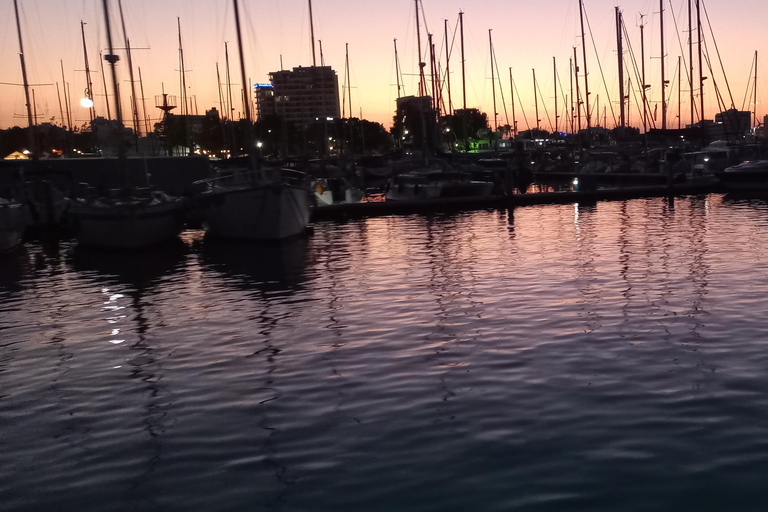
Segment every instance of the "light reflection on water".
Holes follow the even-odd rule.
[[[4,510],[655,510],[667,509],[760,510],[768,498],[761,478],[768,467],[768,403],[765,311],[768,305],[768,205],[710,196],[526,208],[444,215],[377,218],[345,223],[320,223],[311,238],[268,246],[211,241],[191,230],[176,244],[131,256],[63,246],[59,256],[33,245],[3,261],[0,278],[0,491]]]

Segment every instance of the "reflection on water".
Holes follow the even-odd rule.
[[[762,479],[768,464],[768,409],[765,311],[768,307],[768,203],[711,196],[538,207],[444,215],[389,217],[317,225],[313,236],[280,244],[226,243],[189,230],[178,244],[130,255],[78,249],[64,242],[58,254],[32,244],[4,263],[0,276],[0,507],[8,511],[239,510],[475,510],[634,511],[680,509],[759,510],[768,499]]]

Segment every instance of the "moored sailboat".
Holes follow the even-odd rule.
[[[116,167],[110,170],[121,174],[126,186],[100,197],[73,198],[70,208],[72,222],[79,244],[111,248],[134,249],[155,245],[178,236],[183,226],[184,201],[179,198],[168,196],[162,193],[132,186],[128,177],[126,149],[122,137],[122,116],[116,70],[116,63],[119,58],[114,53],[111,31],[108,0],[103,0],[103,4],[109,52],[104,58],[110,63],[114,90],[117,124],[120,129],[118,133],[119,156]]]
[[[240,168],[215,178],[199,182],[208,188],[200,195],[203,206],[203,226],[212,236],[253,240],[280,240],[305,233],[309,224],[311,196],[306,175],[302,172],[289,169],[264,169],[259,166],[255,157],[256,150],[252,133],[250,101],[244,100],[248,149],[248,155]],[[238,0],[233,0],[243,84],[247,83],[243,53]]]

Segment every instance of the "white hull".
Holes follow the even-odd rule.
[[[177,200],[156,204],[146,204],[90,205],[78,203],[72,206],[71,214],[75,220],[75,226],[78,242],[84,245],[109,248],[134,249],[156,245],[173,239],[180,233],[183,226],[183,211],[181,201]]]
[[[310,191],[302,187],[278,183],[231,188],[215,186],[206,194],[207,206],[205,210],[203,226],[211,235],[228,238],[255,240],[278,240],[304,234],[309,224],[310,210]]]
[[[8,203],[4,202],[0,204],[0,253],[12,250],[21,244],[22,238],[26,224],[23,206],[18,203]]]

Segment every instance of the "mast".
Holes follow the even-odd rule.
[[[556,57],[553,56],[554,80],[554,96],[555,110],[554,114],[555,122],[555,132],[558,132],[558,122],[559,114],[558,116],[557,85],[557,70]]]
[[[150,132],[149,125],[149,118],[147,114],[146,103],[144,93],[142,76],[140,67],[138,67],[139,80],[141,96],[142,104],[142,108],[144,116],[145,131],[148,136]]]
[[[689,54],[689,79],[690,101],[690,121],[691,127],[695,122],[695,104],[694,95],[693,76],[694,71],[693,64],[693,51],[692,28],[692,0],[688,0],[688,12]]]
[[[347,91],[349,104],[350,118],[352,117],[352,105],[351,86],[349,60],[349,53],[348,48],[349,44],[347,43],[345,44],[346,62],[347,84]]]
[[[641,96],[643,104],[643,129],[644,133],[647,132],[647,89],[645,71],[644,46],[644,26],[641,20],[640,29],[641,51],[641,68],[642,92]]]
[[[22,36],[20,22],[17,0],[14,0],[14,6],[20,54],[19,52],[22,73],[23,83],[25,94],[29,130],[30,148],[34,159],[38,158],[38,154],[36,146],[35,125],[32,114],[32,108],[30,100],[30,93],[25,61]]]
[[[68,100],[67,84],[64,73],[63,60],[60,60],[61,71],[62,75],[62,86],[64,90],[64,95],[67,118],[68,130],[72,131],[72,123],[70,102]]]
[[[700,5],[700,0],[696,0],[697,18],[698,47],[699,69],[699,84],[700,92],[699,90],[700,108],[700,116],[703,127],[703,122],[705,118],[704,109],[704,82],[705,78],[703,74],[702,44],[702,31]]]
[[[540,129],[540,123],[538,107],[538,100],[537,85],[536,78],[535,69],[533,69],[533,76],[534,92],[535,106],[536,126],[536,130],[539,131]]]
[[[234,120],[234,109],[232,97],[230,68],[228,53],[228,44],[229,43],[225,42],[225,49],[226,71],[227,86],[228,104],[228,116],[230,120]]]
[[[245,118],[247,119],[246,128],[246,146],[253,171],[256,169],[256,160],[254,143],[254,139],[252,133],[252,128],[251,115],[249,101],[246,101],[245,94],[245,85],[247,82],[247,77],[245,68],[241,29],[239,11],[239,0],[233,0],[235,21],[236,26],[239,55],[241,78],[243,84],[243,98],[245,113]]]
[[[681,56],[678,56],[678,129],[681,129],[681,94],[682,90],[681,81]]]
[[[466,92],[466,86],[465,63],[464,36],[463,11],[460,11],[459,16],[460,24],[461,46],[462,79],[463,103],[463,109],[467,109]]]
[[[618,66],[619,78],[620,113],[620,125],[622,128],[626,126],[625,111],[624,75],[623,50],[623,39],[622,28],[623,24],[622,17],[623,16],[618,6],[615,7],[616,15],[617,39]]]
[[[104,60],[107,60],[103,56],[101,51],[100,53],[100,62],[101,72],[104,90],[105,101],[107,112],[107,119],[111,121],[111,111],[109,105],[109,96],[107,86],[106,77],[103,64]]]
[[[494,57],[492,37],[492,29],[489,29],[490,60],[492,79],[493,106],[494,127],[494,131],[498,130],[496,101],[495,86],[494,61]]]
[[[759,122],[758,122],[756,113],[757,101],[757,90],[758,68],[758,52],[756,49],[755,54],[755,65],[754,88],[753,114],[755,124],[755,128],[759,126]]]
[[[437,83],[435,71],[435,65],[434,46],[432,40],[433,36],[430,32],[428,35],[428,44],[430,60],[430,76],[431,86],[432,106],[433,110],[438,110],[439,106],[437,98]],[[351,104],[350,109],[351,111]]]
[[[401,97],[401,90],[400,73],[399,60],[397,46],[397,39],[394,39],[395,64],[396,68],[396,77],[397,85],[398,99],[402,98]]]
[[[121,23],[127,54],[127,58],[129,70],[129,76],[131,87],[132,102],[131,100],[133,122],[135,135],[138,137],[140,136],[140,128],[138,112],[138,102],[136,93],[134,76],[133,71],[130,41],[127,34],[122,6],[122,0],[118,0],[118,4]]]
[[[323,52],[322,41],[320,40],[318,40],[319,48],[320,52],[321,66],[325,66],[324,56]]]
[[[65,118],[62,104],[60,91],[59,84],[60,83],[56,82],[57,96],[60,109],[60,113],[62,121],[62,124],[66,123],[65,122]]]
[[[579,83],[578,78],[578,74],[579,70],[577,58],[576,48],[574,45],[573,49],[574,55],[574,75],[576,87],[576,94],[575,98],[576,102],[577,124],[578,131],[580,132],[582,128],[581,117],[581,107],[582,103],[581,99]]]
[[[220,106],[221,116],[223,120],[224,117],[224,110],[223,97],[221,87],[221,80],[220,76],[219,65],[217,61],[216,64],[216,71],[217,77],[218,91]]]
[[[512,73],[512,67],[509,68],[510,82],[511,98],[512,104],[512,108],[513,124],[512,128],[514,139],[517,135],[517,125],[515,109],[514,94],[514,83]]]
[[[189,113],[186,84],[186,74],[184,60],[183,48],[180,21],[180,17],[177,17],[179,48],[180,72],[181,98],[183,102],[182,115],[188,115]]]
[[[310,23],[311,39],[312,49],[313,67],[316,67],[316,54],[315,45],[314,24],[313,19],[312,2],[313,1],[309,0],[309,13]]]
[[[667,125],[667,110],[666,95],[665,91],[667,83],[665,79],[665,49],[664,26],[664,0],[659,0],[660,6],[660,30],[661,52],[661,81],[662,103],[662,129],[666,131]]]
[[[111,29],[109,11],[108,0],[103,0],[103,6],[108,46],[109,53],[104,56],[105,60],[110,63],[114,98],[115,98],[115,106],[118,134],[118,154],[121,160],[125,159],[126,153],[122,135],[123,123],[119,91],[119,85],[117,79],[116,64],[119,58],[114,52]],[[127,173],[127,169],[124,168],[125,176],[126,181],[128,178]]]
[[[453,112],[452,109],[451,84],[450,77],[450,54],[448,42],[448,20],[446,19],[444,20],[445,32],[446,60],[446,77],[447,81],[448,103],[447,114],[451,116]]]
[[[581,35],[583,55],[584,78],[585,88],[586,112],[587,129],[591,128],[591,118],[589,98],[589,89],[587,63],[587,54],[585,41],[584,18],[584,13],[583,0],[579,0],[580,13]]]
[[[573,133],[574,131],[574,78],[573,59],[569,58],[569,63],[570,69],[569,73],[570,79],[570,132]]]
[[[417,44],[419,67],[420,78],[419,91],[419,96],[425,96],[427,91],[425,74],[424,72],[424,68],[426,65],[422,58],[421,41],[420,25],[419,14],[419,0],[414,0],[415,4],[416,21],[417,37]]]
[[[84,55],[85,69],[87,84],[86,96],[91,102],[91,106],[89,109],[90,119],[92,122],[95,117],[95,109],[93,101],[93,87],[90,73],[89,64],[86,41],[85,35],[84,28],[85,23],[81,20],[81,28],[83,45]]]

